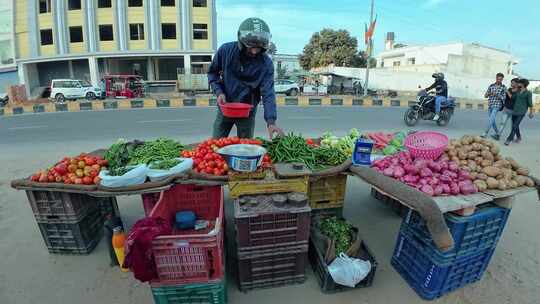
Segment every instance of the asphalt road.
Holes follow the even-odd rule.
[[[145,139],[163,136],[180,139],[184,142],[201,139],[211,135],[212,125],[216,110],[212,108],[172,108],[170,109],[148,109],[116,111],[105,111],[35,114],[0,118],[0,146],[9,150],[29,144],[34,145],[50,145],[69,144],[77,142],[110,142],[119,138],[134,139]],[[339,134],[355,127],[361,130],[398,130],[407,128],[403,121],[404,108],[311,107],[280,107],[278,124],[287,132],[291,131],[299,132],[307,136],[315,136],[329,130]],[[448,127],[440,128],[434,123],[427,121],[420,122],[416,129],[427,129],[442,130],[447,133],[469,133],[478,134],[484,129],[487,119],[486,111],[457,111]],[[534,120],[524,119],[523,128],[525,134],[537,133],[540,129],[540,120],[536,117]],[[256,131],[257,135],[265,135],[262,109],[259,109]]]

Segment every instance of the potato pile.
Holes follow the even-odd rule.
[[[460,168],[469,171],[472,179],[479,191],[492,190],[507,190],[517,188],[523,186],[534,187],[534,182],[529,176],[529,170],[521,166],[513,159],[509,157],[503,158],[500,154],[499,147],[493,142],[482,138],[478,136],[469,136],[467,135],[458,140],[454,139],[450,141],[444,155],[442,155],[459,164]]]

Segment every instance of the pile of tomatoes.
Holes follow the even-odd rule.
[[[228,174],[229,168],[225,161],[217,152],[218,149],[226,146],[237,144],[243,144],[262,145],[261,140],[251,139],[241,139],[237,137],[229,137],[231,138],[209,139],[198,145],[193,151],[188,151],[186,150],[181,152],[181,157],[188,158],[192,158],[194,162],[193,169],[196,172],[219,176],[223,176]],[[271,162],[270,157],[266,154],[263,159],[262,167],[267,167],[271,166]]]
[[[73,158],[67,157],[64,158],[53,167],[46,170],[41,170],[32,175],[31,180],[37,182],[59,183],[85,185],[100,184],[99,172],[108,165],[108,162],[101,157],[82,153],[78,156]]]

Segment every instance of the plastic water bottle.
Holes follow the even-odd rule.
[[[122,272],[127,272],[130,270],[127,268],[122,267],[123,263],[124,263],[125,257],[124,247],[126,240],[126,236],[121,227],[117,227],[113,229],[113,231],[112,244],[119,264]]]

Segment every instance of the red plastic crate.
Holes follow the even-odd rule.
[[[173,230],[173,235],[159,236],[152,241],[152,248],[160,283],[173,283],[178,284],[211,282],[223,279],[224,275],[224,233],[223,224],[224,220],[223,201],[223,191],[221,186],[204,187],[191,185],[177,185],[162,193],[160,199],[149,216],[155,218],[160,217],[168,220],[173,224],[175,214],[180,211],[193,211],[198,218],[210,221],[210,227],[202,231],[189,230],[187,231]]]

